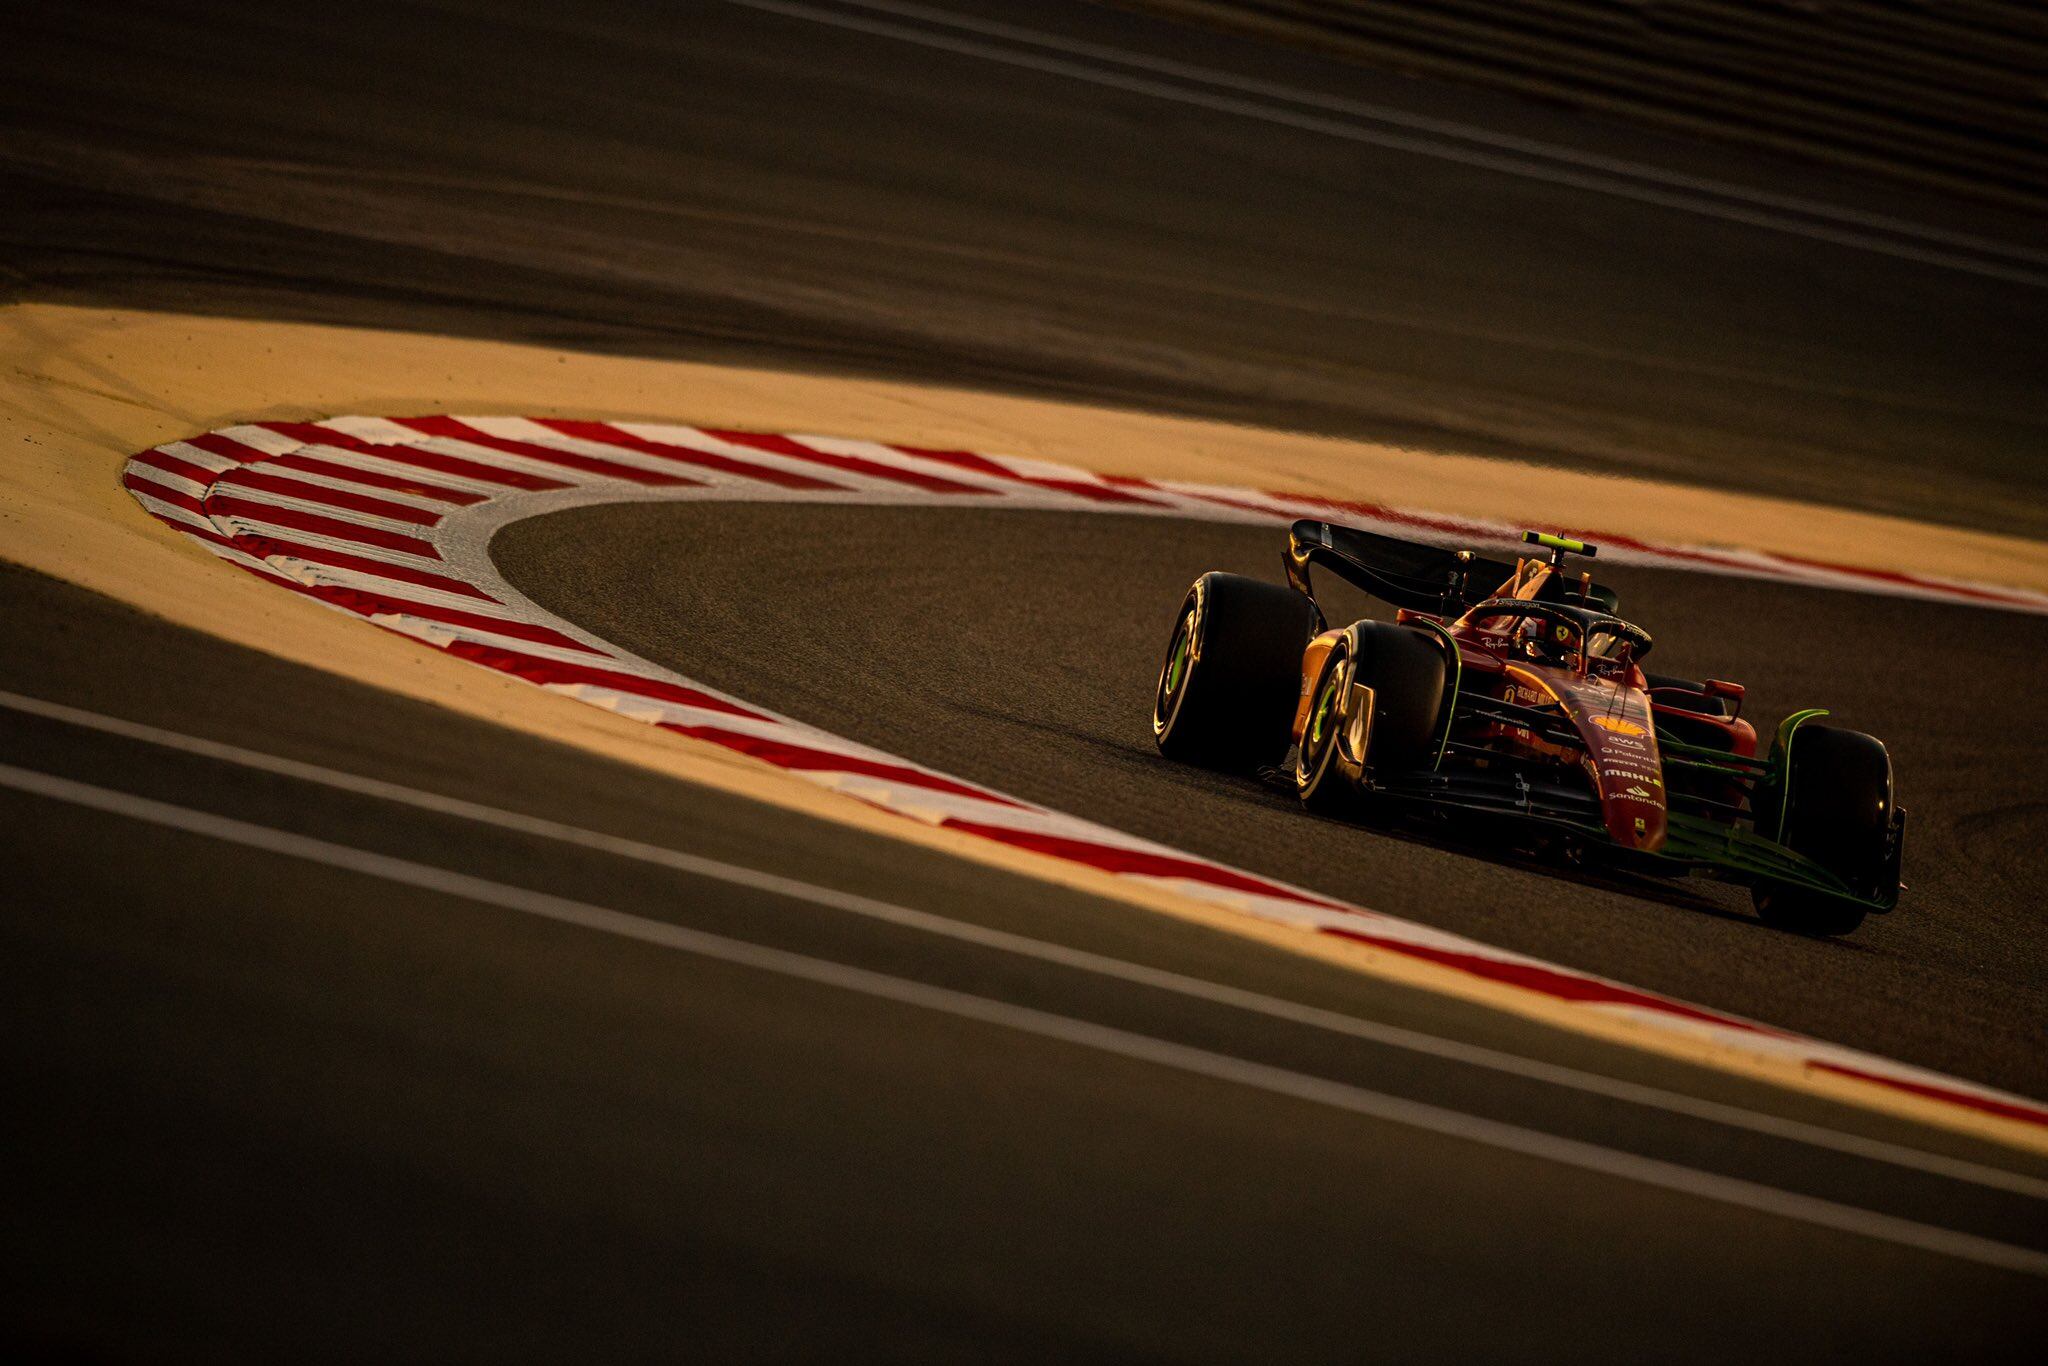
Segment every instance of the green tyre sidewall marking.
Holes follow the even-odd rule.
[[[1185,699],[1183,694],[1190,679],[1194,637],[1200,605],[1191,602],[1182,614],[1169,648],[1167,661],[1163,669],[1155,700],[1154,731],[1156,736],[1162,736],[1172,729]]]

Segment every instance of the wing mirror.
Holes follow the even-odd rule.
[[[1703,685],[1703,694],[1709,698],[1725,700],[1729,703],[1729,716],[1735,717],[1740,715],[1742,701],[1746,693],[1744,686],[1737,683],[1720,680],[1707,680]]]

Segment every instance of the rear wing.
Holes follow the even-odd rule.
[[[1300,520],[1291,525],[1284,563],[1289,584],[1314,600],[1309,567],[1319,563],[1353,586],[1397,607],[1448,617],[1461,615],[1474,604],[1491,597],[1516,573],[1516,563],[1480,557],[1469,551],[1449,549],[1315,520]],[[1590,605],[1611,613],[1617,600],[1612,590],[1593,584]]]

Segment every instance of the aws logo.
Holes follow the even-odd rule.
[[[1636,722],[1617,717],[1597,716],[1590,719],[1593,725],[1609,733],[1634,738],[1644,738],[1648,733],[1648,729]]]

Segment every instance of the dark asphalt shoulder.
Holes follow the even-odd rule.
[[[602,1343],[636,1354],[690,1348],[744,1358],[872,1350],[907,1357],[1095,1352],[1186,1357],[1355,1355],[1359,1283],[1375,1285],[1374,1342],[1399,1355],[1492,1351],[1533,1341],[1689,1351],[1756,1333],[1754,1346],[1910,1343],[1938,1330],[1995,1354],[2038,1318],[2032,1290],[1949,1262],[1613,1182],[994,1029],[525,919],[466,901],[8,793],[0,794],[10,845],[0,1040],[24,1185],[7,1248],[6,1322],[13,1341],[114,1355],[417,1352],[541,1358]],[[0,608],[14,641],[0,686],[270,752],[759,866],[1183,972],[1690,1092],[1968,1153],[1972,1145],[1529,1026],[1161,917],[625,768],[192,634],[40,576],[0,570]],[[1291,1069],[2009,1239],[2038,1240],[2031,1202],[1244,1016],[601,856],[10,712],[0,722],[6,762],[195,808]],[[1872,1278],[1905,1286],[1877,1313],[1814,1314],[1812,1295],[1846,1306]],[[149,670],[107,670],[108,650]]]

